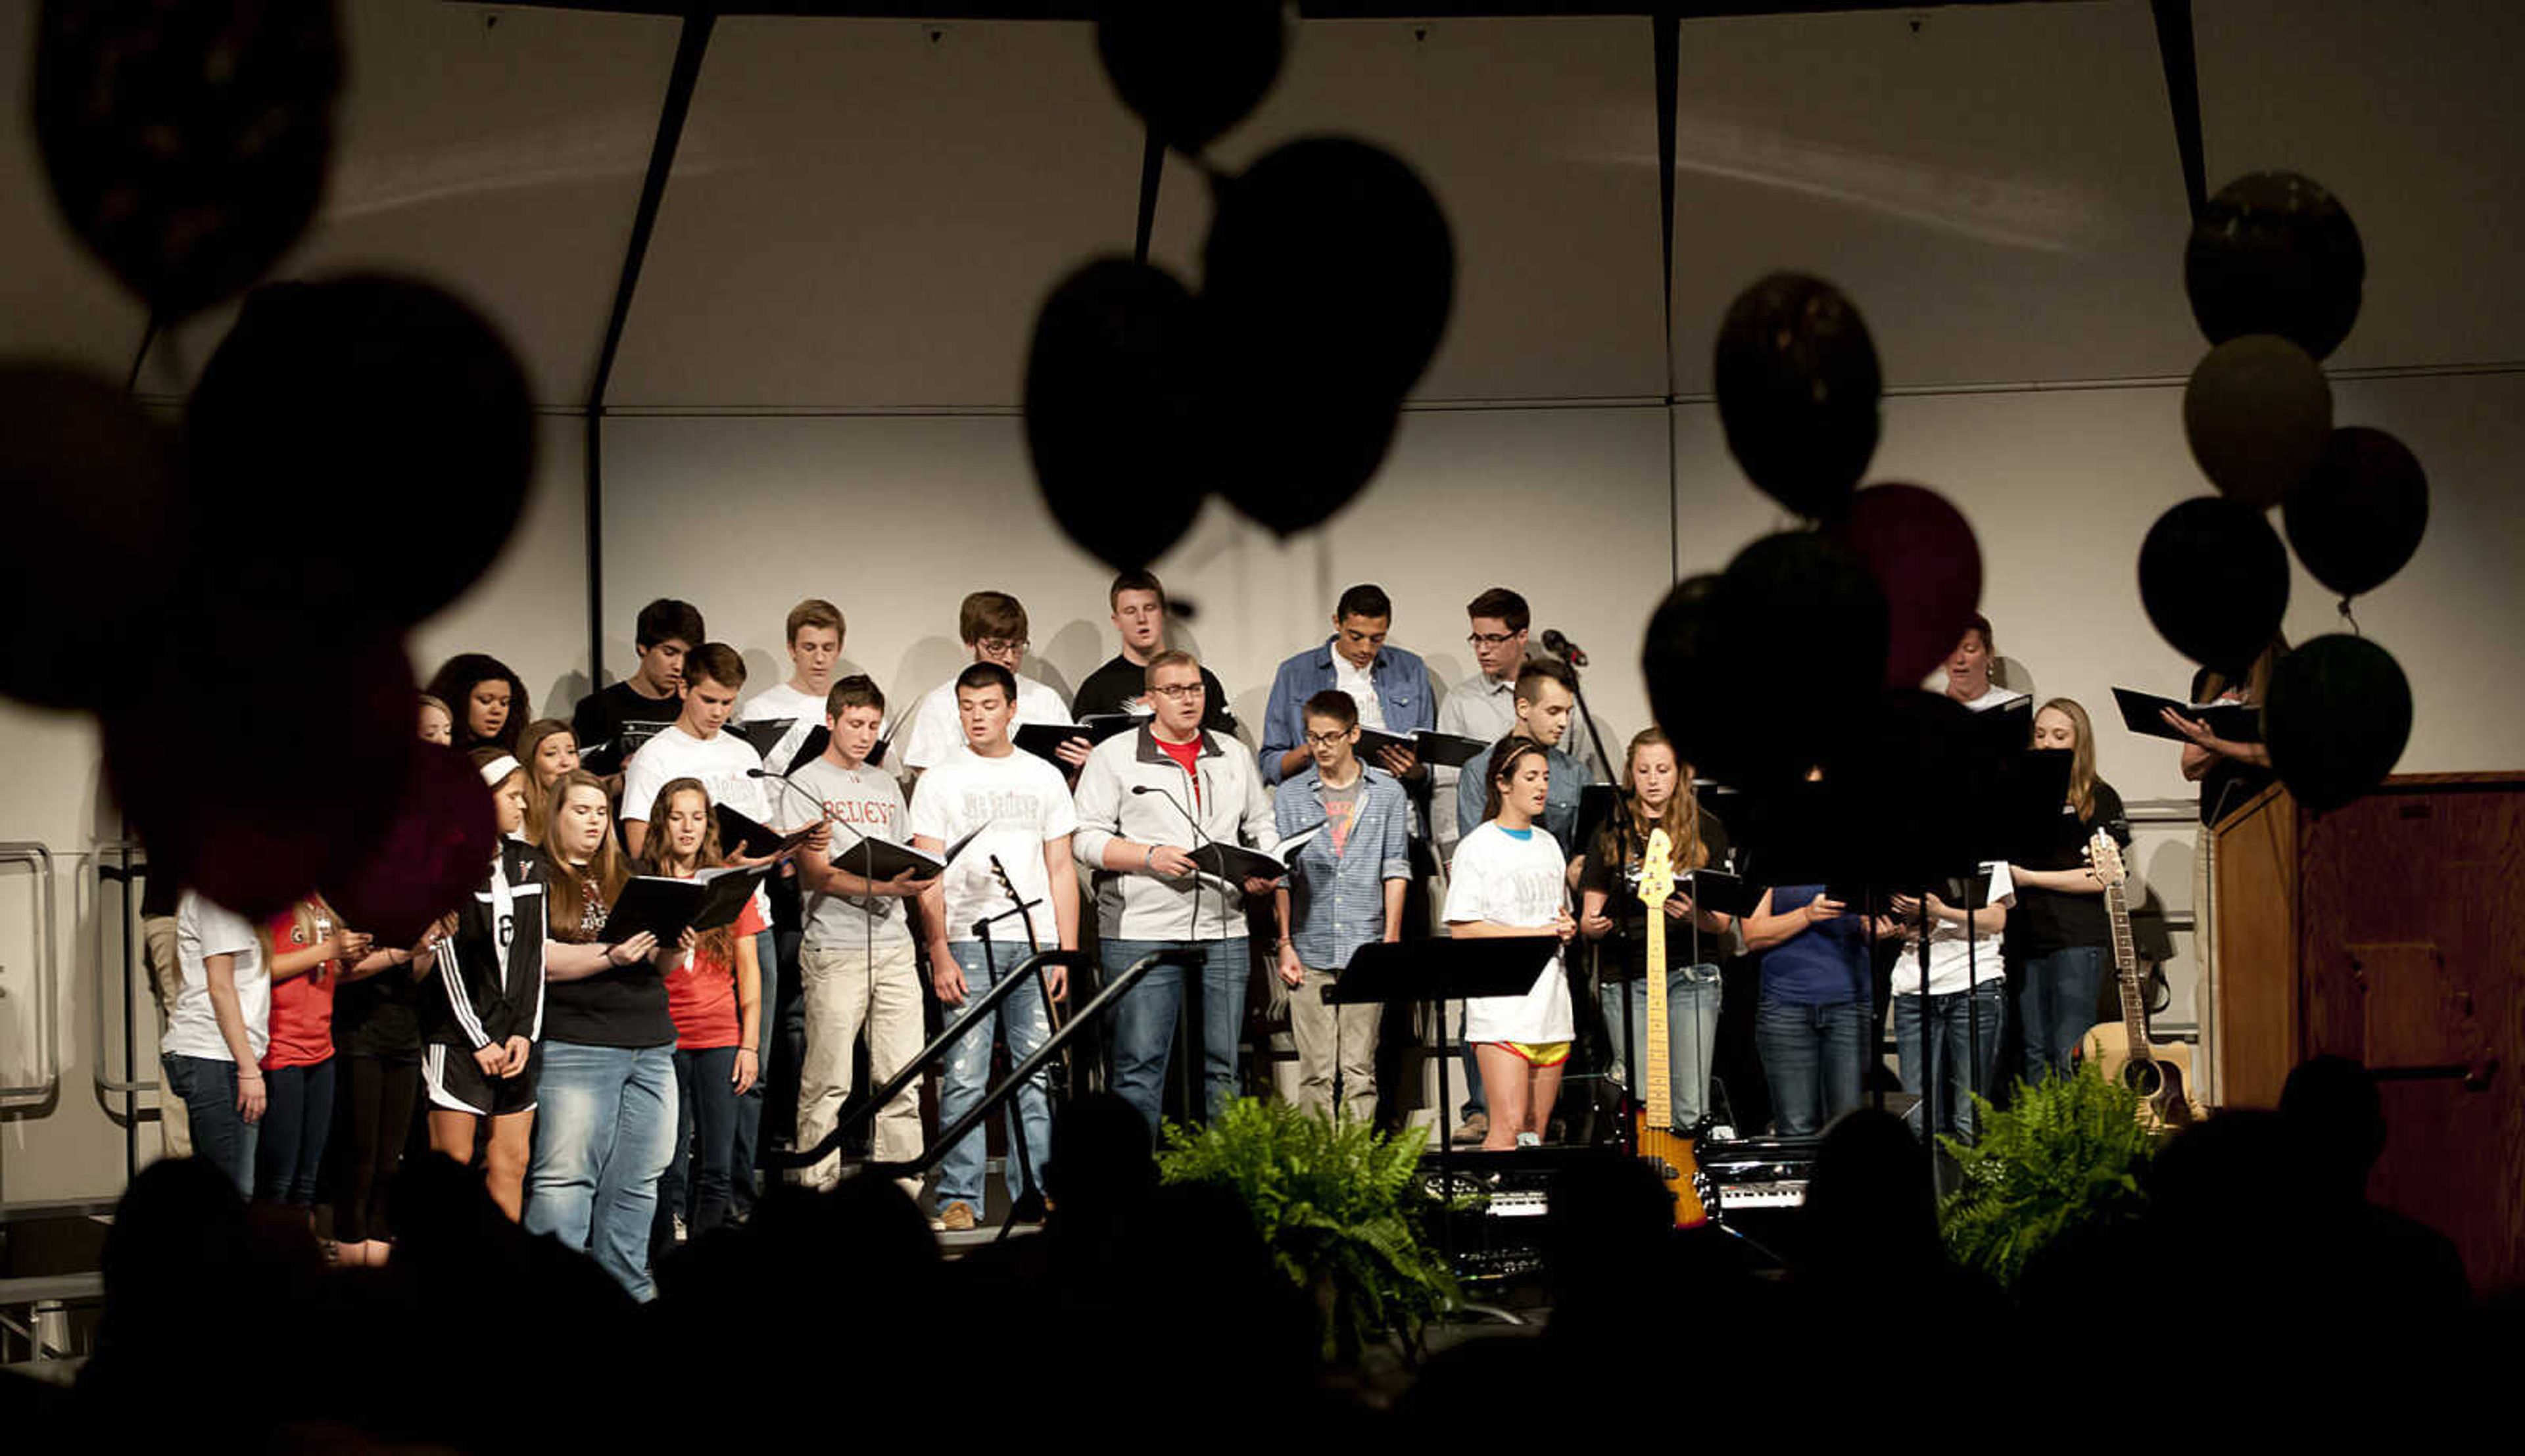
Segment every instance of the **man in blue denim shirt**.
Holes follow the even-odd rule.
[[[1291,1024],[1299,1060],[1298,1106],[1323,1114],[1333,1113],[1337,1086],[1341,1109],[1351,1120],[1373,1120],[1376,1102],[1374,1061],[1381,1005],[1326,1005],[1323,993],[1362,945],[1400,939],[1406,889],[1411,878],[1407,797],[1393,775],[1361,763],[1354,752],[1359,734],[1358,707],[1348,694],[1327,688],[1305,703],[1305,741],[1313,765],[1280,783],[1273,798],[1276,830],[1283,840],[1312,828],[1320,831],[1290,859],[1290,875],[1277,892],[1280,922],[1287,930],[1275,956],[1278,973],[1290,992]]]
[[[1293,655],[1278,666],[1266,709],[1260,756],[1265,784],[1275,785],[1304,768],[1312,756],[1304,741],[1306,704],[1312,696],[1329,688],[1347,693],[1357,705],[1359,722],[1365,727],[1406,737],[1435,726],[1435,705],[1425,665],[1415,654],[1384,644],[1393,617],[1390,600],[1378,586],[1362,583],[1343,592],[1332,618],[1337,630],[1324,646]],[[1379,765],[1399,779],[1416,779],[1423,773],[1413,752],[1388,748],[1378,756]]]

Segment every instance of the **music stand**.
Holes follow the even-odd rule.
[[[1442,1206],[1453,1196],[1449,1119],[1453,1107],[1449,1069],[1451,1059],[1444,1000],[1526,995],[1560,946],[1559,938],[1548,935],[1429,940],[1405,943],[1372,943],[1359,946],[1340,976],[1323,993],[1323,1000],[1334,1005],[1404,1002],[1431,1002],[1436,1023],[1440,1096],[1437,1123]],[[1452,1262],[1454,1252],[1451,1221],[1441,1218],[1442,1253]]]

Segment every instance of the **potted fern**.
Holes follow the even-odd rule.
[[[1169,1184],[1206,1184],[1233,1190],[1246,1204],[1280,1275],[1307,1293],[1318,1315],[1321,1351],[1326,1360],[1355,1366],[1369,1347],[1392,1338],[1409,1354],[1417,1350],[1424,1325],[1458,1301],[1459,1286],[1427,1238],[1417,1174],[1423,1140],[1413,1133],[1384,1136],[1360,1123],[1342,1125],[1283,1102],[1239,1098],[1200,1130],[1167,1123],[1159,1161],[1160,1178]]]
[[[1941,1202],[1941,1224],[1950,1251],[1959,1263],[1988,1273],[2011,1287],[2035,1251],[2067,1232],[2132,1215],[2143,1203],[2139,1177],[2159,1136],[2141,1123],[2139,1094],[2083,1062],[2073,1075],[2016,1087],[2011,1107],[2001,1111],[1974,1093],[1980,1136],[1973,1144],[1943,1137],[1940,1141],[1960,1165],[1960,1185]]]

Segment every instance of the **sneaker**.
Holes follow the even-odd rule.
[[[684,1218],[678,1213],[672,1217],[672,1238],[674,1242],[680,1244],[688,1241],[688,1231]]]
[[[1479,1144],[1487,1139],[1489,1128],[1487,1113],[1478,1111],[1471,1114],[1455,1131],[1452,1140],[1458,1145]]]
[[[974,1209],[967,1203],[958,1200],[949,1203],[942,1211],[935,1223],[936,1228],[942,1232],[970,1232],[978,1225]]]

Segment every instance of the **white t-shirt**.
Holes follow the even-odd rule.
[[[268,1048],[271,984],[261,938],[249,922],[188,890],[181,897],[176,916],[177,952],[182,981],[179,995],[161,1043],[162,1051],[211,1060],[233,1061],[232,1054],[220,1029],[209,995],[206,958],[220,953],[233,956],[235,985],[250,1048],[257,1062]]]
[[[898,745],[888,756],[888,765],[907,770],[929,770],[946,757],[951,751],[963,748],[965,742],[957,707],[955,681],[951,680],[922,697],[897,730]],[[1072,721],[1066,703],[1050,687],[1021,675],[1016,677],[1016,701],[1013,727],[1029,724],[1059,724]]]
[[[1970,946],[1962,924],[1932,918],[1929,939],[1929,985],[1931,995],[1963,994],[1974,985],[1995,985],[2004,980],[2003,933],[1997,929],[1971,939]],[[1893,995],[1918,995],[1920,981],[1917,939],[1906,937],[1892,975],[1891,988]],[[2012,880],[2005,862],[1986,862],[1980,867],[1987,878],[1987,904],[2012,908],[2014,900]]]
[[[654,809],[657,793],[668,782],[685,776],[701,781],[715,804],[723,804],[760,822],[769,823],[772,812],[768,781],[748,776],[751,771],[763,767],[763,760],[743,738],[723,731],[708,740],[694,738],[679,725],[670,725],[649,740],[628,762],[619,815],[626,821],[646,821]]]
[[[820,803],[823,818],[834,826],[829,858],[844,869],[856,873],[854,850],[862,836],[909,844],[908,812],[898,781],[887,771],[862,763],[846,770],[820,755],[790,777],[796,792],[784,793],[783,825],[793,829],[811,821],[806,801],[810,796]],[[906,898],[884,896],[856,898],[836,894],[804,894],[804,941],[809,946],[843,950],[911,945],[912,936]]]
[[[1522,839],[1490,820],[1463,836],[1451,864],[1444,917],[1449,922],[1485,921],[1548,931],[1567,903],[1564,858],[1551,833],[1537,826]],[[1526,995],[1466,999],[1463,1039],[1468,1042],[1551,1043],[1572,1040],[1574,1029],[1562,953],[1557,950]]]
[[[978,941],[974,922],[1014,908],[991,871],[991,856],[996,854],[1021,898],[1036,901],[1029,913],[1037,939],[1048,948],[1059,944],[1046,860],[1046,843],[1073,834],[1079,824],[1064,775],[1046,759],[1015,748],[1001,757],[983,757],[961,744],[924,773],[913,797],[908,820],[911,836],[931,838],[947,848],[976,828],[982,832],[942,877],[948,941]],[[994,944],[1023,946],[1023,929],[1014,917],[991,922]]]
[[[1388,730],[1381,700],[1378,695],[1372,677],[1373,657],[1367,668],[1355,667],[1338,650],[1331,654],[1336,678],[1335,687],[1352,698],[1362,726],[1381,732]]]
[[[802,748],[807,737],[823,723],[826,700],[798,690],[784,681],[758,693],[738,708],[736,721],[748,723],[786,718],[795,720],[781,738],[763,756],[763,762],[776,770],[784,769]]]

